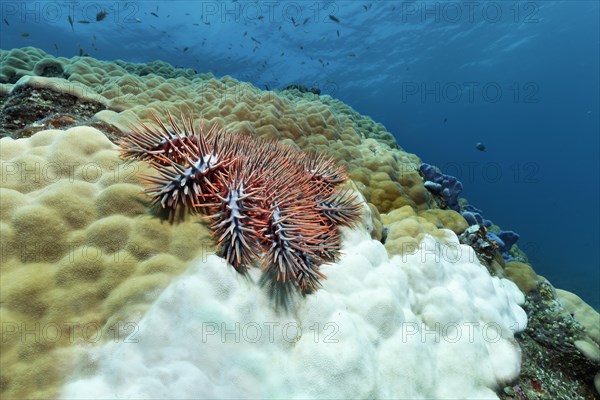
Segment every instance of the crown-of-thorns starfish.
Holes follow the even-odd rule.
[[[338,186],[348,179],[343,167],[338,166],[331,157],[320,154],[306,154],[271,140],[255,138],[247,135],[230,134],[214,125],[208,130],[204,119],[195,127],[193,117],[182,116],[178,122],[168,113],[166,125],[157,114],[153,114],[154,124],[145,124],[140,121],[120,142],[122,158],[147,161],[157,174],[145,176],[146,192],[152,199],[152,205],[168,211],[170,223],[187,212],[207,215],[220,254],[240,273],[245,273],[250,266],[259,265],[264,273],[261,281],[273,287],[287,287],[294,283],[302,293],[312,292],[320,286],[320,280],[326,276],[319,270],[322,263],[338,261],[340,255],[341,239],[339,226],[354,226],[360,221],[362,205],[355,194]]]

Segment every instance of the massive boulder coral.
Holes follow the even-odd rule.
[[[171,278],[183,270],[186,263],[212,246],[211,234],[193,217],[174,228],[147,215],[149,199],[144,195],[136,175],[146,167],[140,163],[123,164],[114,145],[98,129],[79,127],[65,131],[53,130],[39,132],[30,138],[15,140],[6,137],[0,141],[0,155],[2,184],[0,188],[0,235],[2,242],[0,292],[0,320],[4,329],[0,366],[3,398],[55,397],[57,388],[69,367],[69,357],[61,348],[86,341],[82,329],[88,326],[90,335],[110,335],[108,322],[112,320],[134,321],[169,282]],[[25,333],[31,332],[36,341],[24,340]],[[56,329],[60,336],[54,340]]]
[[[88,57],[75,57],[71,59],[60,59],[64,70],[63,78],[69,82],[83,85],[103,100],[108,108],[119,113],[104,113],[102,119],[128,132],[129,126],[140,118],[146,122],[152,120],[152,114],[170,112],[178,116],[181,111],[206,119],[208,124],[216,124],[227,130],[265,138],[275,138],[304,151],[324,152],[332,155],[336,162],[344,166],[367,200],[378,208],[380,212],[387,212],[407,204],[418,209],[426,209],[431,201],[416,170],[421,161],[415,156],[399,149],[392,136],[384,127],[329,96],[295,96],[289,91],[276,92],[260,90],[248,83],[238,81],[228,76],[216,79],[210,74],[192,74],[163,66],[154,73],[134,74],[142,67],[122,62],[114,63],[101,61]],[[41,60],[55,58],[38,49],[26,48],[7,51],[0,50],[0,60],[6,61],[7,76],[0,75],[0,83],[12,85],[24,75],[32,75],[35,64]]]
[[[512,282],[490,277],[485,267],[478,263],[471,248],[459,244],[455,234],[446,230],[446,241],[453,246],[453,259],[435,257],[440,244],[428,235],[420,242],[432,256],[424,259],[421,254],[389,257],[384,247],[362,230],[345,231],[344,256],[339,263],[324,266],[322,270],[331,277],[323,283],[323,288],[300,302],[292,315],[274,313],[268,296],[255,285],[243,281],[215,255],[196,262],[188,272],[166,290],[145,316],[135,337],[137,343],[109,343],[92,351],[92,357],[82,357],[78,368],[92,374],[75,374],[62,391],[63,398],[161,397],[173,398],[496,398],[495,392],[517,377],[520,363],[519,352],[512,338],[514,329],[524,329],[527,317],[517,304],[524,299]],[[258,279],[255,268],[249,272],[254,280]]]

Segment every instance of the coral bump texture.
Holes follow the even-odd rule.
[[[122,158],[148,162],[156,171],[155,175],[145,176],[146,192],[152,199],[153,205],[167,211],[170,222],[181,219],[187,212],[204,214],[209,220],[219,254],[240,273],[245,273],[250,266],[259,265],[264,272],[262,283],[267,285],[276,293],[288,293],[293,284],[304,294],[319,288],[319,279],[326,277],[318,268],[325,263],[339,260],[341,243],[340,226],[354,226],[359,222],[362,205],[357,197],[350,191],[342,189],[339,185],[348,179],[343,168],[336,165],[333,159],[321,154],[306,154],[273,141],[237,134],[231,134],[213,126],[206,130],[204,119],[195,127],[192,117],[181,116],[178,122],[170,113],[165,124],[158,115],[154,114],[155,123],[148,125],[141,122],[120,142]]]

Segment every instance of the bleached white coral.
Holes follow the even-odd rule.
[[[323,272],[328,275],[321,290],[304,298],[296,298],[294,310],[289,316],[276,313],[267,294],[251,281],[246,280],[213,254],[207,256],[166,289],[139,324],[137,331],[127,339],[123,337],[93,350],[97,362],[92,376],[76,376],[63,390],[64,398],[412,398],[496,398],[495,391],[519,376],[520,352],[513,339],[513,331],[525,329],[526,315],[518,305],[524,298],[512,282],[492,277],[478,261],[472,248],[460,244],[453,232],[447,231],[448,246],[442,246],[431,237],[425,237],[417,253],[389,258],[382,244],[369,238],[367,232],[355,230],[345,232],[344,255],[339,263],[323,266]],[[253,269],[249,274],[255,281],[260,273]]]

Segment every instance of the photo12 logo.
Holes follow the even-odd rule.
[[[504,329],[497,323],[493,322],[473,322],[463,321],[461,322],[453,322],[428,324],[412,322],[406,322],[401,325],[401,339],[402,343],[407,343],[415,340],[424,343],[438,343],[442,342],[449,343],[453,343],[464,342],[473,343],[480,340],[490,343],[496,343],[509,335],[522,330],[524,327],[516,323]]]
[[[233,323],[217,322],[202,322],[201,329],[201,339],[202,343],[220,342],[223,343],[254,343],[263,342],[274,343],[281,340],[290,343],[295,343],[301,340],[312,340],[316,343],[337,343],[340,341],[335,337],[339,331],[339,326],[333,322],[321,323],[316,322],[307,328],[303,329],[301,325],[296,322],[289,322],[285,323],[275,322],[249,322],[243,323],[237,322]]]
[[[539,95],[540,89],[538,84],[534,81],[503,83],[491,81],[486,82],[468,81],[463,82],[419,81],[407,81],[401,83],[401,103],[439,104],[481,104],[498,103],[502,101],[514,103],[521,103],[525,104],[536,103],[540,102]]]
[[[139,2],[127,1],[119,1],[115,2],[107,1],[100,2],[78,1],[2,1],[0,4],[0,11],[1,17],[7,21],[13,21],[25,24],[40,23],[50,23],[52,24],[63,23],[67,21],[84,24],[105,20],[109,20],[119,23],[140,23],[140,6]]]
[[[198,3],[202,22],[206,25],[231,22],[248,24],[265,22],[272,23],[291,23],[295,27],[309,23],[321,23],[334,24],[340,22],[335,16],[339,10],[338,2],[328,1],[321,2],[265,1],[249,1],[245,2],[237,1],[202,1]]]
[[[76,343],[83,344],[94,344],[100,342],[103,338],[114,342],[133,343],[138,343],[139,339],[135,336],[139,333],[139,327],[137,323],[133,322],[118,322],[104,329],[99,323],[95,322],[80,323],[76,322],[50,322],[42,324],[38,322],[34,323],[23,323],[3,321],[1,325],[1,342],[4,343],[17,341],[23,343],[54,343],[60,341],[66,341],[70,344]]]
[[[453,23],[487,23],[491,24],[503,22],[522,23],[538,23],[539,5],[532,1],[467,1],[402,1],[399,6],[401,22],[408,23],[416,22]]]

